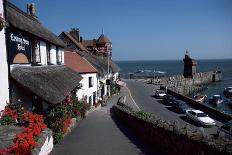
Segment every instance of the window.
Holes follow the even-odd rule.
[[[40,49],[40,41],[33,41],[32,43],[33,57],[33,63],[40,63],[41,62]]]
[[[49,43],[46,43],[46,47],[47,57],[47,63],[50,64],[51,64],[51,55],[50,48],[51,48]]]
[[[71,46],[71,42],[69,41],[67,41],[66,44],[67,47]]]
[[[60,48],[58,47],[56,48],[57,58],[57,64],[61,64],[62,60],[62,52]]]
[[[92,102],[92,96],[89,96],[89,103],[91,106]]]
[[[93,82],[93,78],[91,77],[89,77],[89,89],[91,86],[92,88],[94,83]]]

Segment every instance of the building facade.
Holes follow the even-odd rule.
[[[27,5],[27,14],[9,2],[6,2],[6,11],[8,26],[6,30],[6,35],[8,58],[8,64],[10,68],[10,97],[12,102],[22,103],[22,105],[26,110],[38,113],[44,113],[50,105],[61,103],[71,91],[77,87],[82,77],[77,73],[64,65],[64,54],[63,50],[64,44],[58,37],[43,26],[38,20],[35,14],[35,7],[33,3]]]
[[[89,105],[93,106],[94,105],[98,102],[98,93],[97,95],[98,87],[98,80],[97,71],[85,58],[80,56],[77,52],[67,51],[65,51],[64,56],[65,64],[72,69],[79,73],[80,73],[83,78],[80,82],[80,89],[78,89],[77,94],[78,99],[86,101]]]
[[[0,0],[0,71],[1,69],[0,76],[1,81],[0,96],[0,110],[3,110],[6,105],[7,102],[9,102],[9,94],[8,75],[8,71],[7,56],[6,47],[5,30],[5,17],[4,6],[5,4],[3,0]]]

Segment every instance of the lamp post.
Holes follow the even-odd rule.
[[[109,97],[110,95],[110,89],[109,76],[110,72],[109,61],[109,56],[108,43],[106,44],[107,58],[107,81],[108,79],[107,88],[107,93]]]

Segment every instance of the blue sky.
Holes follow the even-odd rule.
[[[34,2],[36,5],[37,16],[43,25],[53,32],[58,35],[63,31],[68,31],[74,27],[80,28],[80,32],[84,39],[98,38],[101,33],[103,28],[105,33],[113,43],[113,59],[118,60],[159,60],[182,59],[187,49],[192,57],[199,59],[213,59],[232,58],[232,0],[58,0],[54,1],[42,0],[9,0],[14,4],[25,11],[27,2]]]

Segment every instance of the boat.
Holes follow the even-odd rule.
[[[209,99],[209,103],[219,105],[217,104],[221,104],[223,101],[223,99],[221,95],[214,95]]]
[[[197,95],[194,95],[193,99],[197,102],[199,103],[203,103],[205,100],[207,96],[205,95],[199,94],[195,94]]]
[[[223,92],[226,98],[232,97],[232,87],[229,87],[225,88]]]

